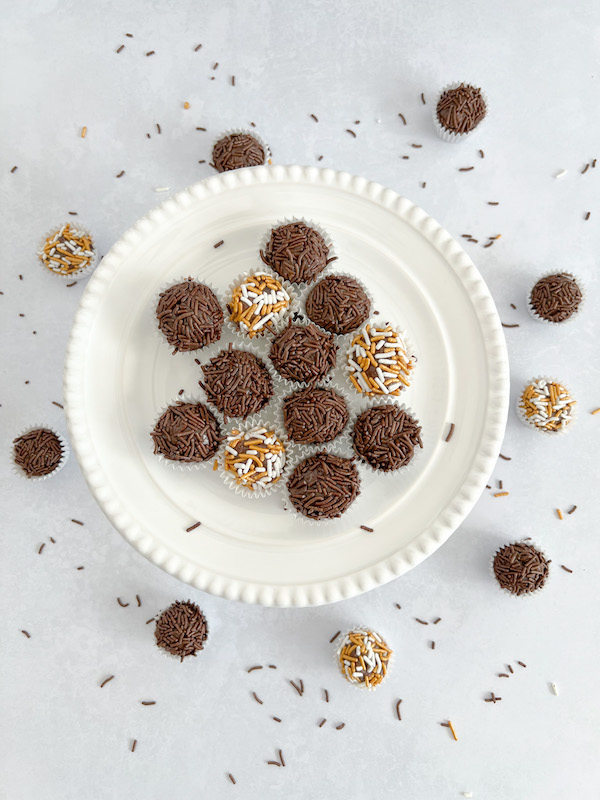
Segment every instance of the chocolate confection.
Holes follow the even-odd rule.
[[[570,273],[558,273],[541,278],[531,290],[530,303],[533,312],[542,319],[555,323],[564,322],[577,312],[583,299],[581,290],[574,276]]]
[[[324,329],[335,334],[343,334],[350,333],[364,323],[370,314],[371,306],[370,300],[361,286],[355,279],[341,275],[331,275],[318,282],[311,291],[306,300],[306,313],[312,321]]]
[[[256,166],[265,164],[265,152],[263,147],[253,135],[245,133],[236,133],[225,136],[213,146],[212,165],[219,173],[240,168]]]
[[[15,464],[22,469],[28,478],[40,477],[51,474],[59,465],[63,454],[63,448],[59,437],[49,429],[35,429],[13,440],[13,452]]]
[[[436,111],[439,122],[446,130],[459,134],[467,133],[473,130],[485,117],[487,109],[480,88],[462,83],[458,87],[444,91],[438,102]]]
[[[336,258],[328,258],[329,252],[325,241],[319,232],[302,222],[296,222],[280,226],[272,230],[270,239],[266,246],[265,251],[261,250],[260,254],[263,261],[285,279],[293,283],[312,283],[329,263]]]
[[[208,635],[208,628],[206,619],[198,606],[189,600],[175,602],[159,616],[155,628],[155,638],[157,646],[172,655],[178,657],[183,661],[185,657],[194,656],[203,649]]]
[[[360,480],[357,469],[352,459],[345,458],[322,452],[306,458],[295,468],[287,482],[289,498],[297,512],[313,520],[322,520],[340,517],[348,508],[360,493]]]
[[[309,387],[291,394],[283,401],[284,424],[288,435],[292,441],[302,444],[321,444],[331,441],[343,431],[349,419],[349,412],[343,397],[330,388],[317,388]]]
[[[250,415],[259,412],[269,401],[273,394],[273,390],[271,378],[263,361],[252,353],[242,350],[235,349],[230,345],[228,350],[222,351],[203,366],[204,382],[199,382],[206,392],[207,398],[227,419],[240,417],[244,419]]]
[[[542,553],[529,543],[516,542],[500,548],[495,555],[493,562],[493,570],[500,587],[515,595],[529,594],[543,587],[549,575],[549,562]]]
[[[151,435],[154,442],[154,453],[162,455],[169,460],[194,463],[204,461],[216,454],[220,444],[220,425],[216,418],[206,406],[200,403],[188,403],[180,401],[173,406],[169,406],[158,420]]]
[[[158,326],[170,345],[174,348],[173,352],[197,350],[215,342],[220,338],[224,316],[218,299],[209,287],[188,277],[187,281],[172,286],[161,293],[156,311]]]
[[[375,406],[361,413],[355,422],[353,436],[354,449],[358,456],[374,469],[389,472],[407,465],[413,458],[416,446],[422,447],[420,424],[404,410],[391,402],[390,405]]]
[[[306,326],[300,325],[294,325],[290,323],[272,342],[270,352],[270,359],[273,365],[282,377],[290,381],[312,383],[325,377],[329,371],[335,367],[337,349],[333,336],[324,332],[312,323]]]

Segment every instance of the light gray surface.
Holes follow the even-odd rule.
[[[416,800],[460,797],[462,792],[493,799],[597,797],[600,782],[595,677],[600,627],[595,613],[594,562],[598,557],[596,482],[597,452],[600,394],[597,353],[599,169],[579,173],[598,145],[597,62],[600,10],[558,2],[440,3],[291,3],[264,2],[94,4],[43,2],[5,6],[0,50],[3,62],[0,184],[4,230],[2,245],[2,494],[0,666],[0,796],[9,800],[90,798],[313,797],[403,796]],[[466,245],[494,294],[503,321],[521,326],[507,331],[514,396],[526,378],[547,373],[571,384],[579,401],[579,418],[570,435],[551,441],[522,427],[511,410],[503,451],[513,460],[498,462],[491,485],[501,478],[510,497],[496,499],[486,492],[465,524],[439,552],[399,581],[360,598],[320,609],[280,610],[240,606],[192,591],[151,566],[111,529],[87,489],[73,457],[56,479],[30,485],[10,474],[9,443],[24,425],[41,422],[65,431],[64,415],[51,401],[60,401],[62,358],[81,285],[70,288],[36,264],[34,252],[38,237],[73,210],[93,229],[103,253],[137,217],[165,198],[153,189],[165,185],[174,191],[209,175],[210,141],[222,130],[252,122],[272,145],[275,163],[316,163],[357,173],[388,185],[422,206],[454,234],[471,233],[482,242]],[[383,632],[397,653],[392,675],[375,694],[366,696],[343,683],[333,667],[329,636],[358,621]],[[429,119],[436,88],[463,77],[485,86],[493,110],[484,129],[460,147],[436,139]],[[551,580],[539,598],[516,600],[501,595],[488,575],[489,558],[499,543],[532,535],[553,561]],[[210,646],[193,663],[177,664],[158,653],[145,620],[177,598],[198,600],[211,624]],[[525,290],[537,274],[555,267],[572,269],[585,280],[589,302],[577,323],[555,330],[530,320],[525,312]],[[307,689],[300,699],[286,680],[300,677]],[[279,669],[245,674],[254,663],[275,663]],[[449,718],[457,728],[458,743],[438,724]],[[266,766],[281,746],[287,767]],[[509,680],[495,677],[511,661],[516,671]],[[439,617],[440,625],[423,627],[413,619]],[[402,698],[403,722],[394,719],[395,699]],[[561,522],[553,509],[579,508]],[[504,699],[496,705],[482,701],[493,690]],[[500,232],[503,237],[487,250],[481,243]],[[97,685],[110,673],[117,677],[101,691]],[[261,707],[249,696],[254,689],[265,702]],[[321,687],[330,690],[329,706],[322,701]]]

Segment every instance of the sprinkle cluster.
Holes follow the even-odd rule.
[[[72,275],[89,267],[94,257],[92,240],[89,234],[76,228],[72,229],[70,223],[67,223],[47,238],[38,255],[45,267],[54,272],[64,275]]]
[[[405,342],[401,334],[390,325],[378,326],[367,324],[353,339],[347,355],[349,377],[357,391],[368,396],[385,395],[399,395],[404,388],[410,385],[409,379],[414,365],[412,357],[408,354]]]
[[[393,652],[379,635],[370,629],[358,628],[347,633],[342,640],[338,650],[338,658],[340,669],[345,678],[351,683],[362,688],[374,689],[382,682],[387,673],[389,662]]]
[[[573,417],[575,401],[566,388],[556,382],[539,379],[528,384],[522,393],[519,403],[519,407],[523,413],[525,421],[535,427],[551,432],[555,432],[566,427]]]
[[[235,429],[228,435],[225,448],[224,467],[225,471],[233,474],[238,485],[242,485],[252,490],[264,488],[277,482],[280,478],[286,462],[285,447],[275,432],[264,427],[256,427],[244,432]]]
[[[247,276],[233,291],[231,301],[228,307],[231,321],[239,327],[240,331],[246,334],[251,338],[264,334],[266,328],[269,328],[284,317],[290,307],[290,296],[277,279],[265,273],[257,273]]]

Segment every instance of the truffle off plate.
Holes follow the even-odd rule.
[[[279,606],[321,604],[356,595],[401,575],[436,550],[469,513],[485,485],[498,454],[506,420],[509,382],[506,348],[495,306],[483,279],[459,244],[420,208],[377,183],[327,169],[274,166],[231,171],[189,187],[144,217],[113,246],[89,281],[75,318],[66,358],[64,392],[72,445],[91,490],[113,525],[141,554],[179,579],[214,594],[243,601]],[[283,510],[282,492],[253,502],[233,493],[210,466],[186,472],[171,469],[153,456],[150,430],[158,412],[183,388],[187,397],[202,397],[194,358],[202,353],[173,354],[154,332],[149,309],[161,285],[189,274],[223,291],[237,273],[260,266],[258,245],[273,223],[288,216],[314,220],[332,236],[339,259],[332,267],[354,274],[368,286],[383,320],[397,321],[408,330],[418,356],[413,384],[400,399],[414,410],[422,425],[424,449],[414,468],[396,476],[377,476],[362,468],[362,494],[342,519],[318,528],[303,523]],[[443,442],[451,422],[456,426],[451,442]],[[198,520],[203,524],[188,534],[185,529]],[[362,524],[374,528],[374,534],[359,529]]]

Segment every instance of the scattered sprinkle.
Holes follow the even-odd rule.
[[[14,166],[13,166],[11,170],[10,169],[11,174],[15,172],[16,170],[17,172],[18,166],[16,165]]]
[[[500,480],[498,482],[498,487],[501,491],[503,488],[503,482],[504,481]]]
[[[78,566],[76,569],[79,571],[84,570],[84,566]]]
[[[441,620],[441,618],[439,617],[435,619],[432,624],[438,624]]]
[[[511,665],[507,665],[509,671],[512,675],[514,672],[514,671]]]
[[[269,765],[274,765],[279,767],[282,765],[277,761],[267,761],[266,763]]]
[[[149,624],[154,621],[155,621],[155,617],[153,617],[148,620],[147,620],[145,624]]]
[[[153,49],[152,51],[148,51],[145,55],[147,56],[151,56],[151,55],[155,54],[155,52]]]
[[[396,714],[399,721],[402,721],[400,706],[402,702],[402,699],[398,699],[396,705]]]
[[[300,696],[302,696],[302,692],[303,694],[301,687],[293,681],[291,680],[289,680],[289,682],[294,688]]]
[[[581,174],[585,174],[589,168],[590,166],[590,164],[588,162],[582,170],[581,169]]]
[[[228,773],[228,777],[232,784],[236,784],[236,781],[234,777],[231,773]]]
[[[124,169],[123,171],[122,169],[120,173],[116,175],[116,178],[121,178],[125,173]]]
[[[401,610],[402,607],[401,606],[399,603],[395,603],[396,608],[400,610]]]
[[[499,205],[499,202],[495,201],[488,201],[487,204],[492,206],[496,206]]]
[[[594,158],[591,165],[593,169],[594,167],[595,169],[597,160],[598,159]]]
[[[525,668],[526,668],[526,664],[522,663],[524,662],[519,661],[515,662],[522,667]]]
[[[600,407],[592,411],[591,414],[594,415],[600,413]]]
[[[449,720],[448,719],[448,724],[453,736],[454,740],[457,741],[458,741],[458,739],[455,730],[451,721]]]
[[[220,241],[214,244],[213,246],[215,249],[219,247],[224,244],[224,240],[220,240]]]
[[[506,456],[501,453],[499,453],[499,457],[504,460],[508,461],[512,460],[512,458]]]
[[[71,519],[71,523],[72,522],[78,525],[82,526],[85,524],[81,521],[76,519]]]
[[[411,146],[412,147],[416,149],[419,149],[423,147],[423,145],[421,144],[412,143]]]
[[[563,520],[563,515],[561,509],[557,508],[556,511],[557,515],[560,520]]]
[[[432,650],[436,649],[435,648],[435,644],[436,645],[435,641],[432,640],[430,644]]]
[[[134,739],[131,746],[131,752],[135,752],[136,747],[137,743],[137,741],[138,740]]]
[[[49,537],[51,543],[56,543],[56,541],[53,537]]]
[[[326,718],[323,718],[319,724],[318,727],[321,728],[326,722],[327,721]]]
[[[101,683],[99,688],[102,688],[116,676],[113,675],[111,675],[108,677]]]
[[[276,717],[273,716],[272,719],[277,722],[280,723],[281,723],[282,720],[280,718]]]
[[[430,624],[428,622],[418,618],[415,618],[415,620],[419,623],[423,625],[426,625]]]
[[[156,704],[156,701],[141,701],[141,705],[148,706]]]
[[[310,116],[314,121],[318,123],[319,121],[318,117],[314,114],[310,114]]]
[[[127,33],[124,35],[129,38],[133,38],[133,34]]]
[[[68,214],[70,215],[77,216],[78,214],[78,212],[73,211],[69,211]]]
[[[425,105],[426,103],[425,96],[424,98],[424,93],[421,93],[420,97],[421,97],[422,104]]]
[[[585,221],[589,220],[590,216],[591,216],[591,212],[589,211],[585,213],[584,219]]]
[[[141,607],[142,604],[139,595],[136,594],[136,599],[138,607]]]
[[[552,682],[550,685],[552,691],[555,696],[557,696],[559,695],[559,691],[556,683]]]
[[[422,182],[421,186],[422,188],[426,188],[426,184],[427,186],[426,182]]]
[[[485,157],[484,152],[483,150],[479,149],[479,151],[478,151],[481,158],[483,158]]]
[[[201,522],[196,522],[196,523],[187,528],[186,527],[186,532],[190,532],[194,530],[200,526],[201,524]]]
[[[505,678],[509,678],[509,675],[506,673],[500,673],[499,672],[498,677]]]
[[[497,696],[492,692],[490,697],[488,698],[484,698],[485,702],[491,702],[495,704],[497,702],[502,700],[502,698]]]
[[[81,138],[85,138],[87,133],[87,128],[88,127],[84,126],[81,131]]]
[[[251,673],[252,671],[264,669],[262,665],[255,665],[247,670],[248,673]]]
[[[491,241],[486,244],[482,246],[485,248],[491,247],[494,243],[495,242]]]
[[[190,106],[189,102],[185,101],[183,105],[183,107],[186,111],[187,110],[191,107]]]
[[[325,702],[329,703],[329,696],[328,691],[327,689],[323,689],[324,694],[324,698]]]
[[[285,763],[281,749],[279,749],[278,752],[280,762],[282,767],[285,767]]]
[[[45,546],[45,543],[42,543],[38,550],[38,554],[41,554]]]
[[[156,187],[154,191],[157,192],[164,192],[169,191],[169,187]]]
[[[514,310],[516,310],[517,306],[512,303],[511,302],[510,307]]]
[[[339,629],[334,636],[329,640],[329,643],[333,643],[336,638],[341,634],[341,631]]]
[[[499,492],[494,494],[494,497],[501,497],[508,496],[509,494],[509,492]]]
[[[399,118],[400,118],[405,126],[407,125],[406,119],[402,113],[398,113]]]
[[[458,172],[459,171],[469,171],[474,170],[474,166],[470,166],[470,167],[459,168]]]
[[[567,173],[569,171],[565,170],[562,170],[557,173],[556,173],[554,177],[558,179],[564,177]]]
[[[120,598],[121,597],[117,597],[117,601],[120,606],[123,607],[128,607],[129,605],[129,603],[123,603]]]
[[[520,327],[520,325],[518,324],[511,324],[503,323],[502,321],[501,325],[505,328],[513,328]]]
[[[67,289],[68,288],[73,286],[76,285],[76,282],[71,282],[73,283],[66,284]]]
[[[561,565],[561,568],[565,571],[569,573],[573,573],[573,570],[569,568],[564,565]]]
[[[357,134],[352,130],[350,129],[346,129],[346,133],[347,131],[353,138],[357,138]]]
[[[336,730],[340,730],[344,728],[345,727],[345,723],[341,722],[343,723],[341,723],[335,727]]]
[[[213,66],[212,67],[213,70],[216,70],[218,68],[219,64],[219,62],[215,62]]]
[[[256,702],[262,705],[263,703],[263,701],[257,696],[256,692],[252,692],[252,695]]]
[[[194,49],[194,52],[198,52],[202,47],[202,44],[198,44]]]
[[[574,513],[578,506],[574,505],[572,507],[572,508],[566,513],[570,515],[570,514]]]
[[[442,722],[439,724],[443,727],[445,727],[449,728],[450,727],[448,722]]]
[[[22,632],[28,639],[32,637],[31,636],[28,631],[24,630],[21,630],[21,634]]]
[[[117,48],[116,52],[117,54],[121,52],[124,49],[125,45],[120,45],[119,48]]]
[[[367,532],[371,532],[370,533],[374,532],[374,529],[365,525],[361,525],[360,528],[361,529]]]
[[[160,124],[156,123],[157,133],[160,134],[161,134],[161,128]]]
[[[235,86],[235,75],[232,75],[231,78],[231,85],[234,86]]]
[[[320,155],[317,160],[317,161],[321,161],[323,159],[323,155]]]
[[[449,442],[452,437],[453,434],[455,429],[455,425],[454,423],[450,423],[450,427],[447,435],[444,441]]]

